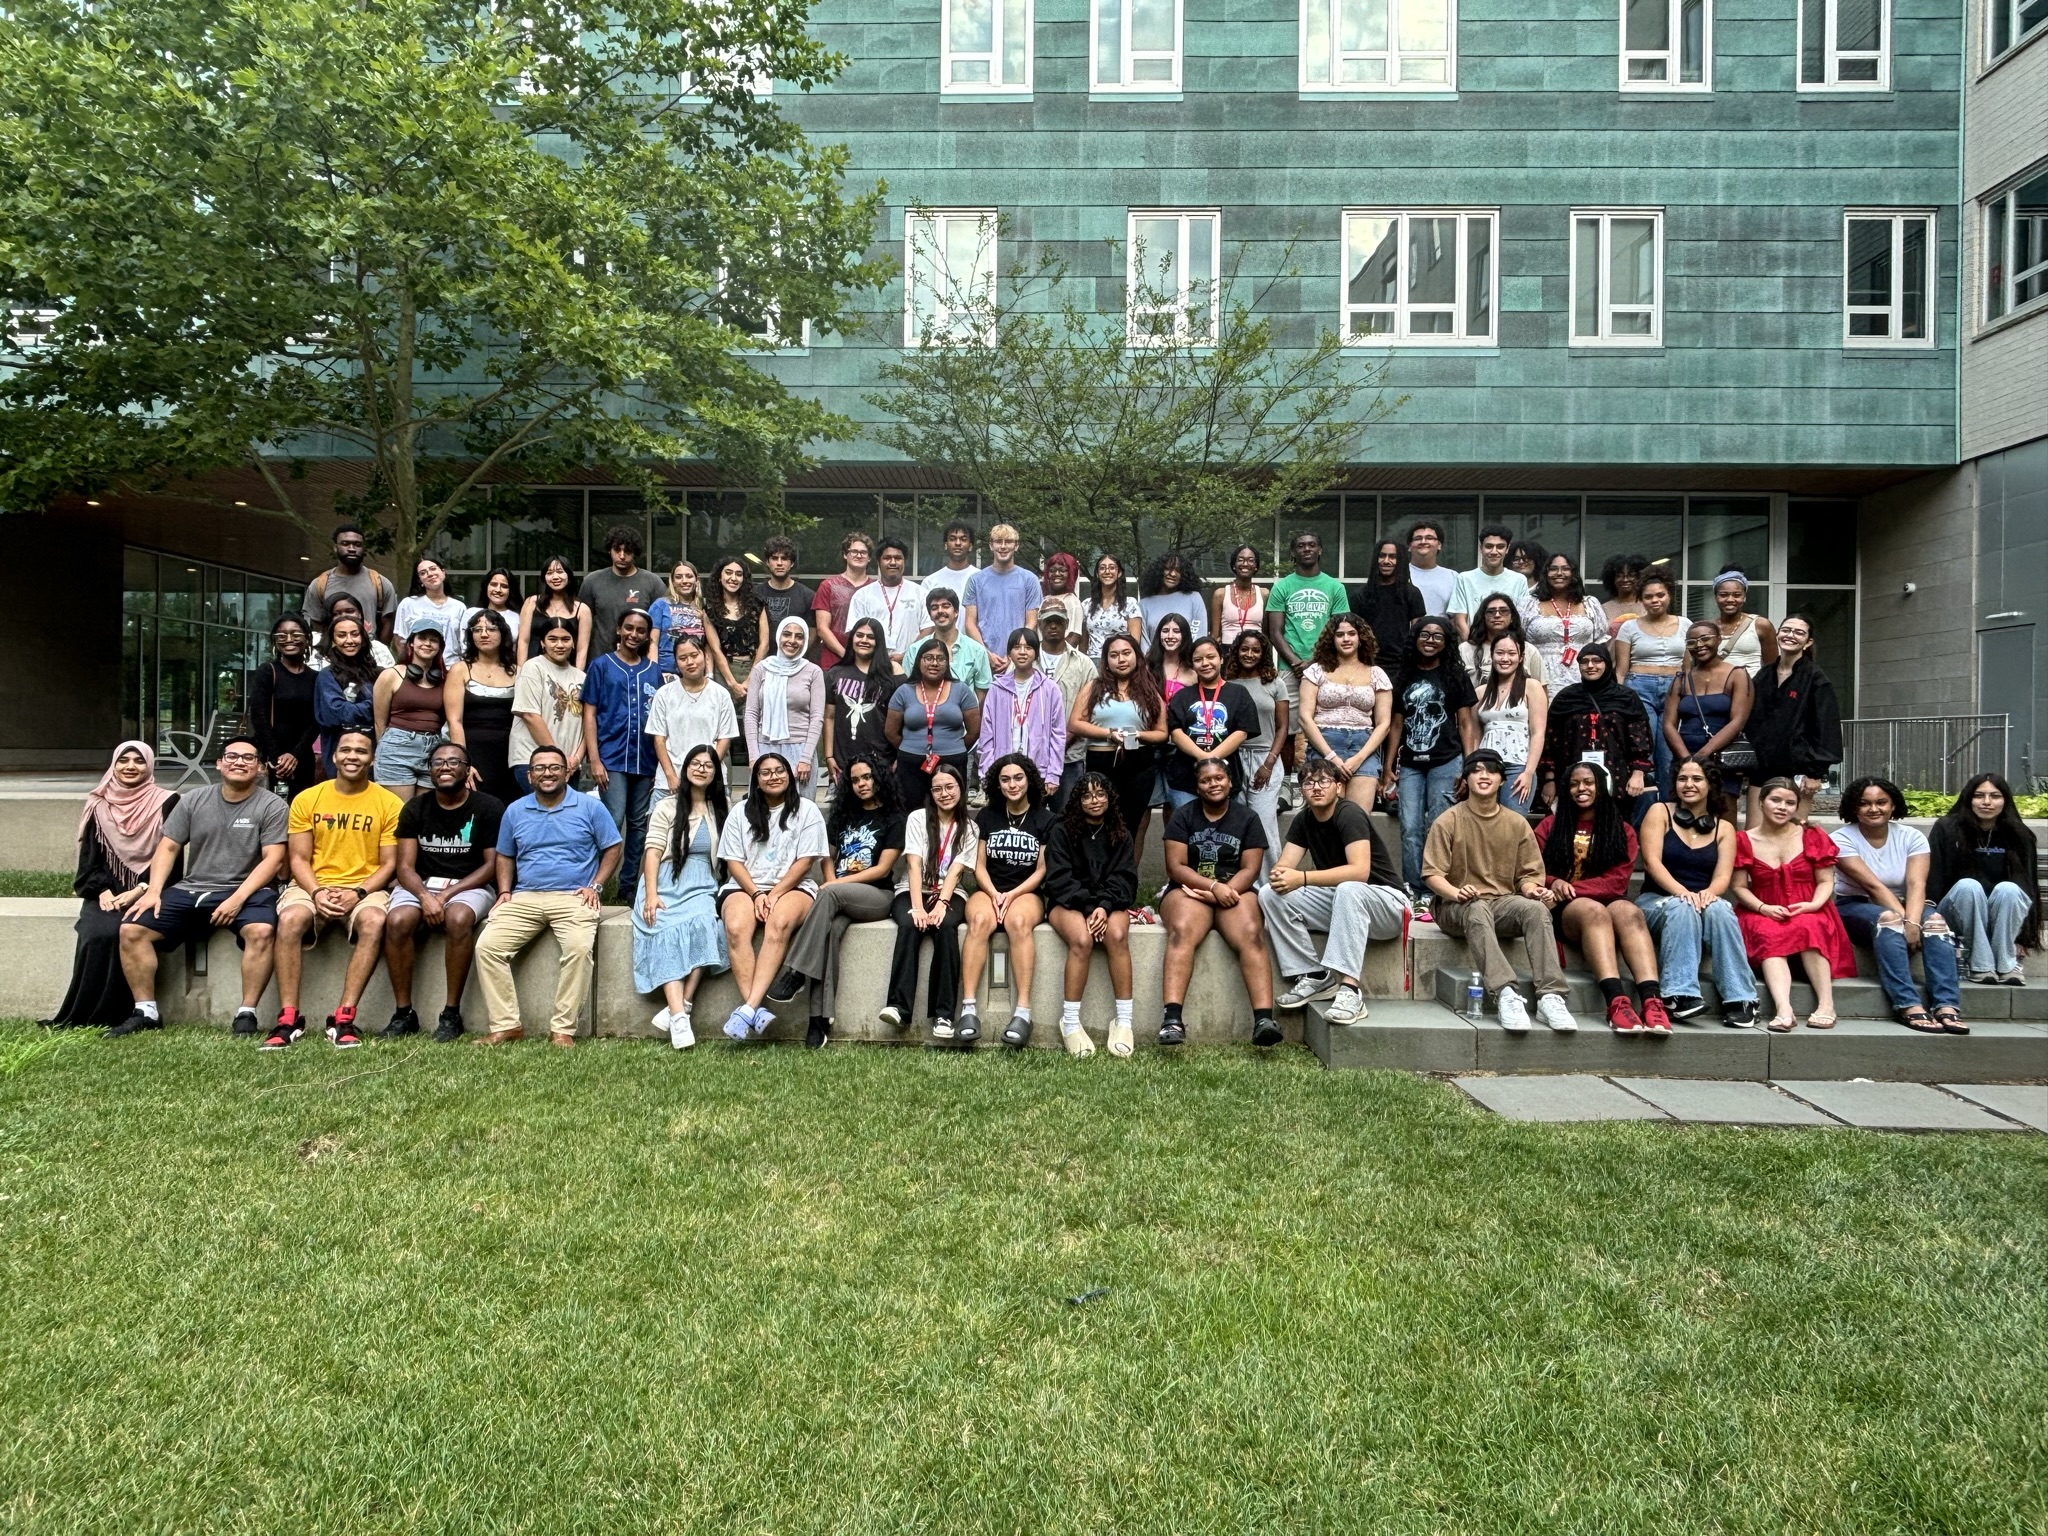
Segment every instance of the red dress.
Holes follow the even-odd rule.
[[[1833,978],[1846,979],[1856,976],[1855,953],[1833,900],[1818,912],[1804,914],[1782,922],[1745,910],[1738,914],[1748,956],[1754,963],[1770,957],[1792,958],[1809,949],[1817,951],[1827,958]],[[1750,889],[1757,899],[1767,904],[1788,906],[1812,900],[1824,871],[1835,864],[1839,851],[1828,833],[1811,826],[1805,827],[1800,849],[1783,867],[1773,867],[1757,860],[1749,834],[1737,833],[1736,868],[1749,871]]]

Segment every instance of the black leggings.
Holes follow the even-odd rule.
[[[1157,762],[1154,748],[1146,745],[1118,752],[1090,750],[1085,757],[1088,771],[1099,773],[1109,780],[1116,795],[1118,811],[1127,831],[1135,839],[1150,816],[1151,800],[1157,777]]]
[[[889,1005],[901,1011],[906,1022],[913,1016],[920,943],[928,936],[934,941],[927,992],[928,1016],[952,1018],[960,989],[960,931],[965,915],[965,899],[957,893],[950,900],[939,923],[932,929],[919,931],[910,919],[910,898],[907,890],[894,896],[890,914],[897,930],[887,995]]]

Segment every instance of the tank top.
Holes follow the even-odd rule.
[[[1263,623],[1263,596],[1255,586],[1247,606],[1240,607],[1234,583],[1223,589],[1220,604],[1220,641],[1227,646],[1246,630],[1261,631]]]
[[[1096,725],[1116,731],[1136,732],[1144,728],[1143,716],[1136,701],[1111,697],[1097,700],[1091,712],[1091,720]],[[1089,746],[1091,750],[1109,751],[1117,748],[1122,743],[1091,740]]]
[[[408,676],[401,679],[390,700],[389,723],[391,727],[421,734],[436,734],[445,726],[445,704],[443,692],[439,686],[429,687],[416,683]]]
[[[1746,614],[1743,622],[1733,633],[1724,636],[1718,648],[1719,656],[1740,666],[1754,679],[1763,662],[1755,616]]]
[[[1685,889],[1694,892],[1703,891],[1711,883],[1718,865],[1718,841],[1711,841],[1701,848],[1693,848],[1682,840],[1675,828],[1667,828],[1662,851],[1665,867],[1670,876]]]
[[[1640,620],[1630,620],[1622,625],[1618,639],[1631,645],[1630,666],[1632,672],[1647,668],[1675,668],[1683,665],[1685,658],[1684,634],[1687,627],[1683,620],[1676,622],[1670,635],[1659,636],[1645,629]]]
[[[1525,766],[1529,760],[1530,737],[1528,705],[1526,695],[1520,704],[1511,706],[1503,699],[1498,707],[1491,709],[1481,707],[1476,712],[1483,729],[1480,747],[1498,752],[1506,763]]]
[[[1727,726],[1732,711],[1732,699],[1724,692],[1682,694],[1677,711],[1677,722],[1682,738],[1692,747],[1701,746]]]
[[[1391,682],[1378,667],[1371,667],[1368,684],[1332,682],[1318,664],[1312,664],[1304,670],[1303,679],[1317,687],[1315,722],[1321,728],[1369,730],[1373,728],[1376,692],[1380,690],[1391,692]]]

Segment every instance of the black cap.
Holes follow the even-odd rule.
[[[1500,754],[1493,749],[1481,747],[1466,755],[1463,764],[1463,771],[1469,773],[1474,767],[1485,766],[1499,773],[1505,773],[1506,765]]]

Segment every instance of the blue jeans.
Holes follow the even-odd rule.
[[[1402,765],[1397,782],[1397,800],[1401,828],[1403,878],[1412,892],[1425,890],[1421,869],[1422,855],[1427,833],[1434,820],[1453,803],[1456,784],[1462,772],[1463,759],[1460,755],[1433,769]]]
[[[1643,702],[1648,713],[1653,746],[1655,792],[1653,797],[1646,797],[1642,810],[1646,810],[1649,799],[1668,799],[1671,793],[1672,755],[1663,732],[1663,710],[1674,676],[1632,674],[1625,681]],[[1615,787],[1618,792],[1623,785],[1616,783]]]
[[[1193,790],[1180,790],[1169,785],[1166,790],[1168,815],[1181,807],[1194,801],[1199,797]]]
[[[1845,899],[1837,895],[1837,909],[1853,943],[1872,948],[1886,996],[1894,1010],[1901,1011],[1921,1005],[1921,998],[1912,974],[1909,949],[1902,926],[1885,927],[1880,921],[1885,910],[1867,898],[1853,897]],[[1952,938],[1927,934],[1921,946],[1925,978],[1933,1006],[1960,1006],[1958,963]]]
[[[1510,762],[1505,765],[1505,772],[1499,793],[1500,805],[1517,814],[1526,814],[1532,802],[1536,786],[1532,783],[1530,793],[1526,795],[1518,795],[1513,792],[1513,785],[1527,764]]]
[[[1371,733],[1366,729],[1338,727],[1327,727],[1322,732],[1325,742],[1339,758],[1347,759],[1362,749]],[[1382,753],[1376,749],[1356,770],[1356,775],[1377,780],[1380,776]],[[1307,754],[1308,760],[1324,760],[1322,754],[1309,747]]]
[[[1667,996],[1697,996],[1702,947],[1709,953],[1713,983],[1724,1008],[1731,1003],[1756,1001],[1757,991],[1736,913],[1726,898],[1717,898],[1702,913],[1675,896],[1646,893],[1636,898],[1657,945],[1659,970]]]
[[[602,803],[619,828],[624,841],[623,860],[618,876],[618,890],[629,906],[636,905],[642,858],[651,810],[651,797],[656,775],[610,772],[601,797]]]
[[[1965,967],[1972,973],[2008,973],[2020,969],[2017,948],[2018,935],[2032,906],[2032,894],[2014,882],[2001,882],[1988,894],[1978,880],[1958,879],[1938,905],[1962,949]]]

